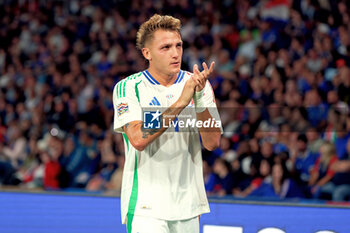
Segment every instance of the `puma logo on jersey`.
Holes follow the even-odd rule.
[[[161,105],[157,98],[155,97],[153,97],[153,98],[149,104],[149,105],[153,106],[151,105],[156,106],[160,106]]]

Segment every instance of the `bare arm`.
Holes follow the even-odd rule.
[[[334,163],[331,167],[331,169],[335,171],[336,172],[350,172],[350,160],[341,160],[343,161],[338,161]]]
[[[319,180],[316,184],[316,186],[319,186],[320,187],[329,182],[333,177],[334,176],[329,175],[325,175],[324,177]]]
[[[211,126],[211,124],[209,128],[200,128],[199,130],[202,141],[203,147],[210,151],[211,151],[219,147],[221,134],[221,127],[215,127],[215,125]],[[202,63],[204,70],[200,72],[197,65],[196,64],[193,68],[194,78],[201,80],[201,82],[196,87],[196,91],[199,92],[203,90],[206,84],[206,82],[209,77],[209,76],[213,71],[214,66],[214,62],[211,63],[210,67],[209,69],[205,62]],[[203,122],[209,120],[213,120],[213,118],[210,113],[207,107],[205,110],[196,114],[197,119]]]
[[[211,151],[219,147],[221,134],[221,128],[216,128],[215,125],[213,127],[205,128],[200,128],[199,130],[202,141],[203,147],[210,151]],[[212,119],[212,117],[209,112],[207,108],[205,111],[195,114],[197,115],[197,119],[203,121],[203,122],[209,119]]]
[[[319,173],[316,171],[312,171],[310,175],[309,181],[309,185],[311,186],[315,185],[319,177]]]

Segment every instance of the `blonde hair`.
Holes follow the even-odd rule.
[[[136,47],[140,50],[142,50],[145,46],[146,42],[152,39],[153,37],[154,32],[160,29],[171,31],[175,31],[179,33],[180,34],[181,23],[179,19],[167,15],[163,16],[156,14],[155,14],[147,21],[142,24],[139,29],[137,33],[136,43]]]
[[[320,157],[322,163],[328,164],[332,156],[336,155],[336,149],[333,143],[326,141],[321,146],[323,149],[323,153],[321,155],[321,159]]]

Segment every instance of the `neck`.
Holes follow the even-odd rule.
[[[167,87],[172,85],[175,81],[178,75],[178,72],[173,74],[166,74],[158,71],[152,67],[150,66],[148,69],[148,71],[152,76],[155,79],[162,85]]]

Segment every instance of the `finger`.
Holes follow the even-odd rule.
[[[215,62],[213,61],[210,66],[209,70],[209,74],[212,73],[212,72],[214,68]]]
[[[196,63],[193,67],[193,73],[198,75],[200,73],[198,67],[198,66]]]
[[[204,61],[202,64],[202,65],[204,69],[202,72],[204,72],[204,73],[207,77],[209,74],[209,70],[207,65]]]
[[[199,72],[198,76],[201,81],[201,82],[206,80],[207,76],[204,72],[206,71],[201,71],[203,72]]]
[[[201,73],[198,68],[198,66],[196,63],[193,67],[193,72],[195,77],[199,79],[201,79],[201,80],[206,78],[206,75],[203,70]]]
[[[194,81],[197,85],[201,83],[201,79],[195,76],[192,76],[192,80],[194,80]]]
[[[199,78],[197,79],[195,79],[197,85],[202,88],[203,86],[203,80]]]
[[[204,71],[208,72],[209,71],[208,68],[207,64],[204,62],[203,61],[202,65],[204,69]]]

